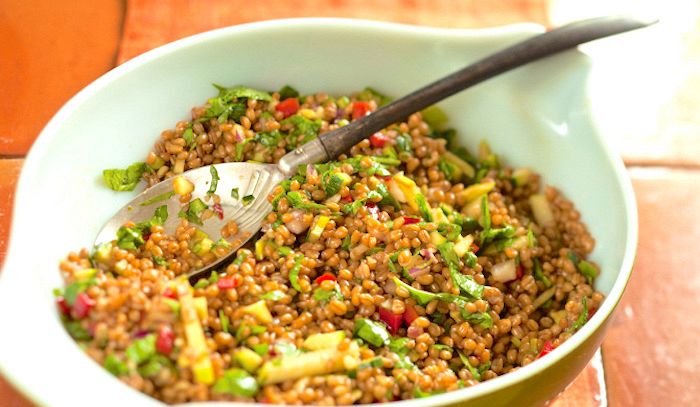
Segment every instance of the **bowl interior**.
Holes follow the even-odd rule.
[[[304,93],[322,91],[339,95],[370,86],[396,98],[489,53],[540,31],[537,26],[523,25],[480,31],[444,30],[345,20],[293,20],[246,25],[210,32],[174,43],[140,56],[105,75],[71,100],[46,127],[26,160],[17,192],[9,252],[0,281],[0,322],[5,326],[19,326],[5,340],[13,345],[0,348],[0,365],[8,376],[38,401],[52,404],[93,403],[104,394],[120,393],[120,402],[157,403],[119,383],[81,353],[61,327],[54,308],[51,291],[62,284],[57,269],[58,262],[68,251],[90,246],[101,225],[136,193],[112,192],[101,185],[101,170],[141,162],[161,132],[188,118],[190,109],[216,94],[212,83],[277,89],[288,83]],[[596,289],[613,296],[602,312],[598,324],[608,315],[620,296],[633,250],[635,231],[631,229],[634,205],[618,159],[611,157],[601,139],[591,112],[587,88],[590,61],[578,51],[569,51],[508,73],[441,102],[464,145],[472,149],[485,138],[504,161],[514,166],[530,166],[544,175],[544,182],[559,187],[577,206],[598,243],[592,258],[603,267]],[[17,314],[16,302],[21,300],[26,307],[21,315]],[[60,374],[70,365],[71,378]],[[54,386],[40,388],[40,384],[54,381]],[[461,398],[470,398],[466,390]]]

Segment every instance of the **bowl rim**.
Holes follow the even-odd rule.
[[[532,35],[543,32],[545,28],[537,23],[517,23],[485,28],[443,28],[364,19],[325,17],[305,17],[259,21],[219,28],[188,36],[154,48],[130,59],[108,71],[82,89],[67,101],[47,123],[35,141],[26,157],[17,183],[11,219],[15,219],[21,210],[18,204],[26,193],[37,170],[35,157],[43,156],[62,125],[82,103],[110,83],[148,63],[176,51],[215,39],[258,30],[281,30],[303,26],[328,29],[342,27],[370,29],[379,33],[398,33],[419,38],[429,36],[444,38],[487,38],[502,35]],[[443,405],[458,402],[466,396],[477,398],[514,384],[541,373],[560,361],[592,336],[612,314],[620,300],[631,275],[638,243],[637,205],[631,181],[620,156],[612,151],[600,129],[596,129],[594,133],[611,165],[617,182],[621,189],[626,216],[627,242],[618,274],[602,305],[584,326],[573,336],[551,352],[551,356],[507,374],[471,387],[429,397],[431,405]],[[0,371],[6,380],[35,403],[47,405],[51,402],[37,391],[38,386],[30,378],[17,376],[7,367],[12,364],[0,358]],[[16,228],[11,226],[5,260],[0,273],[0,287],[10,285],[15,274],[11,269],[14,264],[19,262],[14,255],[18,232]],[[425,404],[419,399],[392,401],[392,405],[411,407]],[[208,401],[207,405],[217,404]],[[191,406],[199,403],[187,403]]]

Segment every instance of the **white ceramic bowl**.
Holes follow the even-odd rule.
[[[210,83],[276,89],[288,83],[306,93],[318,91],[341,94],[372,86],[392,96],[399,96],[501,48],[542,31],[542,27],[527,24],[482,30],[450,30],[343,19],[300,19],[262,22],[217,30],[190,37],[148,52],[105,74],[70,100],[47,125],[29,153],[18,183],[9,250],[0,279],[0,367],[4,375],[38,404],[57,406],[155,405],[160,404],[119,382],[85,355],[61,327],[51,290],[61,285],[57,264],[69,251],[90,246],[100,226],[136,193],[116,193],[102,186],[99,177],[103,168],[123,167],[144,157],[162,131],[189,117],[189,110],[216,93]],[[549,356],[518,371],[467,389],[424,399],[397,403],[405,406],[470,405],[526,405],[542,403],[560,392],[583,368],[601,342],[606,322],[621,296],[631,271],[637,240],[636,208],[631,187],[620,159],[610,154],[591,109],[589,86],[590,60],[578,51],[569,51],[527,66],[466,91],[441,103],[465,146],[472,148],[484,137],[511,166],[530,166],[543,174],[545,182],[557,186],[576,203],[598,243],[592,258],[603,267],[595,286],[608,297],[589,323]]]

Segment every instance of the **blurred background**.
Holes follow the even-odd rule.
[[[479,28],[526,22],[552,27],[583,18],[609,14],[634,13],[659,17],[660,21],[655,27],[582,46],[593,59],[595,68],[593,94],[606,89],[607,99],[595,101],[600,113],[617,117],[609,123],[610,146],[622,156],[633,182],[639,206],[640,241],[634,273],[601,351],[574,383],[551,406],[616,406],[695,405],[700,394],[700,357],[693,346],[700,333],[697,293],[700,289],[699,256],[700,220],[692,215],[700,212],[700,199],[694,189],[700,178],[700,0],[587,0],[269,0],[262,2],[239,0],[33,0],[0,0],[0,149],[0,265],[6,251],[13,192],[25,155],[47,121],[73,94],[110,69],[150,49],[179,38],[215,28],[261,20],[296,17],[335,17],[358,18],[449,28]],[[0,374],[0,406],[32,406]]]

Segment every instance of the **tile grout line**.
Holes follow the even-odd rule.
[[[600,390],[599,396],[600,398],[598,406],[601,407],[608,407],[608,403],[607,386],[605,378],[605,373],[603,360],[602,355],[602,345],[596,352],[593,357],[591,361],[591,365],[594,369],[596,373],[596,377]]]

